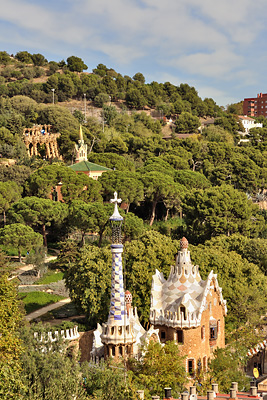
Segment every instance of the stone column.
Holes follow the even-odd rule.
[[[215,394],[219,393],[218,386],[218,384],[214,383],[212,385],[212,389],[215,393]]]
[[[181,393],[181,400],[188,400],[188,396],[189,397],[188,393]]]
[[[51,158],[50,148],[49,147],[49,143],[46,143],[46,154],[49,159]]]
[[[137,390],[137,392],[136,392],[140,400],[144,400],[144,390]]]
[[[238,391],[238,382],[232,382],[232,388],[237,391],[236,392]]]
[[[208,390],[207,393],[207,400],[214,400],[214,391],[210,390]]]
[[[35,142],[33,145],[33,153],[36,157],[38,154],[37,145]]]
[[[250,395],[253,396],[257,396],[257,387],[253,386],[255,387],[251,387],[250,390]]]
[[[196,386],[190,386],[189,391],[190,389],[190,396],[191,394],[196,395]]]

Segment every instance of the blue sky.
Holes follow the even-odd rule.
[[[122,74],[132,76],[137,72],[143,72],[147,82],[155,81],[160,82],[168,81],[174,84],[186,83],[195,87],[201,97],[212,97],[218,105],[225,105],[242,100],[246,97],[254,97],[261,92],[267,92],[266,84],[267,46],[267,4],[266,0],[172,0],[7,0],[0,0],[0,49],[14,54],[25,49],[31,53],[41,53],[49,60],[59,61],[73,55],[81,57],[88,66],[89,73],[100,62]]]

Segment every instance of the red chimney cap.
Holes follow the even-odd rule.
[[[181,250],[189,248],[188,247],[188,241],[184,236],[180,241],[180,246]]]

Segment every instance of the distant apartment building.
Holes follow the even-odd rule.
[[[248,116],[255,117],[262,115],[266,118],[267,118],[267,94],[259,93],[256,98],[245,98],[243,102],[243,114]]]

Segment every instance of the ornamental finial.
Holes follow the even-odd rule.
[[[123,217],[119,214],[118,207],[118,203],[121,203],[122,200],[119,198],[118,200],[117,193],[115,190],[114,195],[114,199],[111,199],[110,202],[113,203],[114,203],[114,210],[113,214],[109,219],[114,221],[119,220],[123,220]]]

